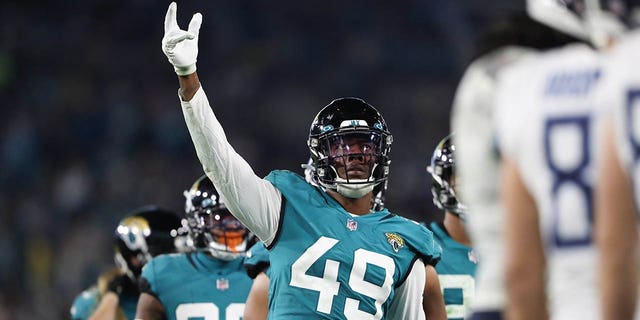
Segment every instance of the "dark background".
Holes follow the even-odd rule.
[[[5,3],[0,7],[0,164],[0,319],[66,319],[73,297],[96,280],[98,274],[113,266],[111,239],[117,221],[131,209],[152,203],[182,212],[183,193],[202,172],[183,119],[177,95],[177,78],[161,50],[164,17],[169,2],[142,0],[119,1],[91,0]],[[496,16],[520,8],[514,1],[448,0],[381,1],[277,1],[271,0],[195,1],[178,2],[178,22],[185,29],[193,12],[203,12],[198,68],[201,81],[233,147],[250,163],[257,174],[263,176],[273,169],[288,169],[301,172],[300,165],[308,159],[306,144],[309,125],[317,112],[336,97],[359,96],[382,111],[394,137],[387,206],[394,212],[418,220],[438,220],[442,215],[433,207],[425,168],[436,143],[448,133],[450,107],[457,81],[471,58],[478,33]]]

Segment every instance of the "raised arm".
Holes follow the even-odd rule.
[[[270,244],[277,230],[281,203],[281,193],[269,182],[256,176],[249,165],[230,145],[220,124],[216,118],[202,89],[196,71],[199,31],[203,16],[199,13],[194,14],[186,31],[179,28],[176,18],[177,5],[173,1],[169,6],[165,20],[165,34],[162,40],[162,49],[178,76],[180,87],[180,96],[184,116],[199,159],[207,176],[210,178],[221,195],[230,211],[246,226],[264,242]]]
[[[182,101],[190,101],[194,96],[200,87],[201,87],[197,73],[198,72],[193,73],[185,76],[178,76],[179,83],[180,87],[179,94]]]

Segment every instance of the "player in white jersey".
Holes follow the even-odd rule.
[[[603,35],[613,29],[608,25],[602,25],[603,29],[595,29],[602,20],[589,20],[602,14],[598,3],[591,1],[555,2],[531,0],[529,8],[532,16],[566,33],[581,37],[583,41],[545,52],[530,60],[520,62],[501,75],[496,99],[498,142],[502,158],[501,194],[505,212],[505,275],[508,300],[506,311],[507,317],[517,319],[600,319],[600,309],[597,282],[597,254],[593,238],[595,171],[599,156],[597,147],[602,127],[603,106],[596,99],[603,88],[603,75],[601,54],[592,47],[605,43]],[[564,14],[563,24],[573,17],[576,29],[566,28],[568,25],[554,24],[548,15],[541,14],[537,5],[548,6],[553,4]]]
[[[586,44],[574,44],[563,48],[550,51],[536,58],[523,62],[509,70],[501,79],[502,83],[497,98],[497,118],[499,147],[503,161],[502,195],[505,208],[506,278],[508,297],[507,314],[542,319],[546,314],[546,290],[550,304],[550,314],[556,319],[597,319],[596,269],[592,267],[597,263],[592,234],[593,220],[592,200],[594,183],[594,171],[597,158],[596,142],[601,117],[597,106],[593,102],[601,81],[600,56]]]
[[[640,140],[640,124],[637,117],[640,104],[640,69],[636,67],[638,55],[640,51],[640,30],[636,29],[618,41],[606,58],[606,81],[607,87],[602,98],[607,104],[611,118],[607,119],[604,136],[600,150],[603,158],[598,172],[599,186],[596,196],[596,232],[601,254],[600,263],[600,278],[603,308],[602,319],[634,319],[639,319],[640,315],[636,312],[638,291],[638,224],[637,217],[640,198],[639,152]],[[630,8],[638,9],[637,5]]]
[[[503,18],[496,18],[495,23],[481,36],[476,49],[478,58],[468,67],[458,87],[453,105],[452,128],[456,133],[453,140],[457,147],[457,177],[462,182],[459,186],[459,195],[472,214],[467,215],[466,225],[474,244],[474,249],[480,258],[476,275],[476,292],[470,319],[475,320],[490,320],[500,319],[506,302],[503,277],[503,251],[502,228],[503,215],[498,195],[499,157],[495,144],[494,107],[494,98],[497,76],[518,61],[524,59],[529,59],[536,54],[537,50],[551,48],[566,43],[572,39],[531,19],[523,10]]]

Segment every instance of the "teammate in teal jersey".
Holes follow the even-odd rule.
[[[474,278],[478,261],[476,255],[471,246],[471,241],[464,225],[464,219],[466,212],[466,208],[458,199],[456,195],[455,156],[455,146],[452,140],[453,135],[449,135],[439,142],[432,155],[427,171],[433,179],[431,190],[434,205],[445,212],[443,222],[432,222],[429,227],[443,250],[442,258],[436,267],[444,297],[448,319],[464,319],[469,313],[475,290],[475,282]]]
[[[440,249],[427,229],[409,220],[390,213],[387,209],[372,211],[370,206],[374,188],[385,182],[389,174],[391,135],[382,116],[372,106],[357,98],[336,99],[319,112],[312,124],[307,143],[313,160],[314,178],[319,186],[312,186],[300,175],[287,171],[273,171],[264,179],[257,176],[245,160],[239,156],[227,141],[224,131],[215,116],[200,84],[196,70],[199,30],[203,16],[197,12],[192,18],[187,30],[181,30],[176,21],[176,3],[171,3],[167,12],[162,48],[178,76],[183,114],[197,153],[206,174],[211,179],[233,213],[244,224],[266,245],[270,252],[270,296],[278,296],[269,302],[269,318],[278,319],[425,319],[442,319],[446,317],[435,266],[440,256]]]
[[[240,320],[244,311],[244,306],[252,281],[247,275],[243,267],[245,253],[253,243],[254,236],[229,212],[209,178],[203,176],[196,180],[191,189],[184,193],[186,200],[185,208],[186,216],[184,223],[189,231],[187,244],[194,252],[157,256],[143,268],[140,287],[142,291],[135,318],[149,320],[158,319],[185,320],[195,318],[209,318],[225,320]]]
[[[139,295],[138,282],[142,266],[154,256],[163,253],[175,252],[174,237],[181,225],[179,217],[172,212],[153,206],[145,206],[135,210],[120,221],[115,231],[114,239],[115,249],[114,257],[117,267],[100,275],[96,284],[84,291],[76,297],[71,308],[71,319],[75,320],[94,319],[134,319],[136,307]]]

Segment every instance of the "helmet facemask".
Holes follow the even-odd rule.
[[[464,220],[467,209],[457,198],[455,184],[456,180],[455,171],[455,147],[451,142],[451,136],[446,136],[438,145],[434,151],[429,165],[426,169],[433,179],[431,190],[434,205],[441,210],[445,210],[456,215]]]
[[[146,206],[138,209],[131,214],[120,221],[115,231],[114,238],[115,242],[114,255],[116,266],[132,280],[136,282],[140,275],[143,266],[155,256],[161,254],[175,252],[176,248],[174,244],[174,240],[180,225],[180,219],[172,212],[166,211],[153,206]]]
[[[359,98],[348,97],[334,100],[317,114],[311,125],[309,136],[307,143],[310,151],[311,163],[314,181],[324,188],[334,190],[347,198],[360,198],[373,191],[375,187],[385,182],[388,176],[390,161],[389,156],[391,144],[393,139],[382,116],[376,109]]]
[[[372,131],[366,127],[350,127],[333,131],[315,138],[310,139],[310,147],[314,161],[316,179],[323,187],[335,190],[347,198],[360,198],[368,193],[373,191],[374,187],[386,181],[388,174],[388,154],[390,147],[390,135],[377,131]]]
[[[216,191],[212,188],[203,187],[201,183],[196,182],[191,190],[185,191],[186,203],[185,207],[186,215],[186,222],[189,233],[188,245],[196,250],[207,252],[216,258],[224,260],[232,260],[245,254],[253,243],[254,238],[250,231],[238,220],[231,214],[219,197]]]
[[[315,179],[315,168],[313,165],[313,159],[309,158],[307,162],[308,163],[301,164],[301,166],[304,170],[304,173],[305,181],[313,186],[318,186],[318,184]]]

